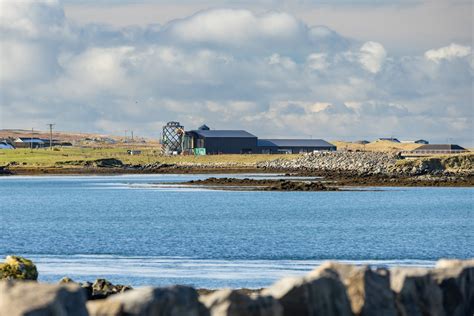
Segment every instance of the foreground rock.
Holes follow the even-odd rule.
[[[206,316],[210,313],[198,299],[198,295],[195,289],[183,286],[175,286],[166,288],[143,288],[112,296],[104,300],[91,301],[87,303],[87,308],[91,316],[123,316],[127,315],[146,316],[152,316],[156,315],[165,316]]]
[[[396,294],[396,304],[399,315],[411,315],[415,316],[432,315],[444,315],[443,302],[443,294],[440,288],[432,276],[430,270],[421,268],[404,269],[402,268],[395,268],[391,270],[391,288]]]
[[[33,281],[17,280],[0,280],[0,315],[24,316],[61,315],[123,316],[136,315],[144,316],[167,315],[259,316],[274,315],[386,315],[390,316],[427,315],[474,315],[474,260],[440,260],[435,269],[409,268],[375,269],[369,266],[356,266],[331,262],[325,263],[305,276],[282,279],[269,287],[260,291],[225,290],[203,291],[201,296],[192,287],[178,286],[159,288],[144,288],[125,291],[125,287],[114,285],[102,278],[93,283],[78,284],[67,278],[63,279],[59,285],[41,284]],[[106,298],[100,298],[104,293],[108,293]],[[91,295],[96,290],[96,296]]]
[[[72,284],[63,284],[59,285],[47,284],[41,284],[31,281],[17,281],[9,280],[7,281],[0,281],[0,315],[17,316],[29,315],[33,316],[53,316],[57,315],[84,316],[88,315],[85,304],[86,300],[84,292],[78,285]]]
[[[4,263],[0,263],[0,280],[5,279],[35,280],[37,280],[38,276],[37,268],[36,267],[31,260],[26,259],[22,257],[16,256],[7,256]]]
[[[320,268],[311,273],[309,276],[301,278],[285,278],[268,288],[262,291],[262,295],[273,296],[283,306],[283,315],[287,316],[296,315],[316,315],[337,316],[352,315],[350,304],[344,285],[340,280],[338,274],[333,270],[324,268]]]
[[[334,271],[338,273],[339,277],[345,285],[350,302],[352,311],[356,315],[375,316],[379,315],[396,316],[397,312],[395,302],[395,297],[390,287],[390,272],[386,269],[372,269],[367,266],[360,267],[351,265],[330,262],[322,265],[319,269],[325,269]]]
[[[283,309],[277,300],[270,296],[263,296],[255,295],[251,297],[237,290],[223,289],[202,297],[201,300],[209,310],[211,316],[278,316],[283,315]]]
[[[440,287],[443,294],[443,307],[446,315],[460,316],[463,315],[474,315],[474,260],[461,261],[459,260],[441,260],[437,263],[436,268],[433,272],[433,278]]]

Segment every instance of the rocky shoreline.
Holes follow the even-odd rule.
[[[18,316],[35,315],[113,316],[138,315],[142,316],[169,315],[255,316],[264,315],[286,316],[301,315],[386,315],[390,316],[421,315],[452,315],[457,316],[474,315],[474,260],[440,260],[434,269],[418,268],[375,268],[368,266],[357,266],[332,262],[326,262],[305,276],[285,278],[264,289],[252,291],[230,289],[210,290],[199,290],[186,286],[176,286],[156,288],[148,287],[136,289],[120,285],[113,285],[105,280],[98,279],[92,284],[87,282],[80,284],[66,278],[58,284],[47,284],[35,282],[37,276],[36,268],[32,262],[22,257],[7,257],[6,263],[0,265],[0,315]]]

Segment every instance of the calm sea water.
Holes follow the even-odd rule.
[[[116,283],[127,283],[135,286],[146,285],[188,284],[200,287],[259,287],[268,285],[283,276],[304,274],[326,259],[332,259],[389,266],[394,264],[432,266],[437,259],[446,257],[463,258],[474,257],[474,188],[383,188],[379,190],[342,192],[260,192],[222,191],[170,186],[165,183],[208,177],[204,175],[164,175],[130,176],[115,176],[4,177],[0,179],[0,255],[19,254],[33,259],[38,264],[41,281],[54,282],[66,275],[78,280],[92,280],[98,277],[105,277]]]

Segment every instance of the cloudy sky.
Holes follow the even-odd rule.
[[[474,79],[472,1],[440,0],[332,0],[246,0],[242,1],[140,0],[0,0],[0,128],[29,128],[44,129],[49,122],[57,123],[57,130],[122,134],[126,130],[134,130],[136,135],[158,137],[163,122],[177,119],[189,130],[203,123],[217,129],[245,129],[261,137],[305,137],[352,140],[394,136],[404,139],[428,139],[434,142],[454,142],[473,147]]]

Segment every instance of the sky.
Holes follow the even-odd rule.
[[[381,137],[397,137],[404,140],[426,139],[434,143],[455,143],[474,147],[473,36],[473,2],[450,0],[372,0],[350,1],[286,0],[202,1],[180,0],[0,0],[0,128],[46,129],[46,123],[56,123],[56,130],[123,135],[125,130],[133,130],[135,135],[158,138],[163,124],[169,121],[179,121],[189,130],[205,123],[213,129],[244,129],[262,138],[323,138],[329,140],[371,140]]]

